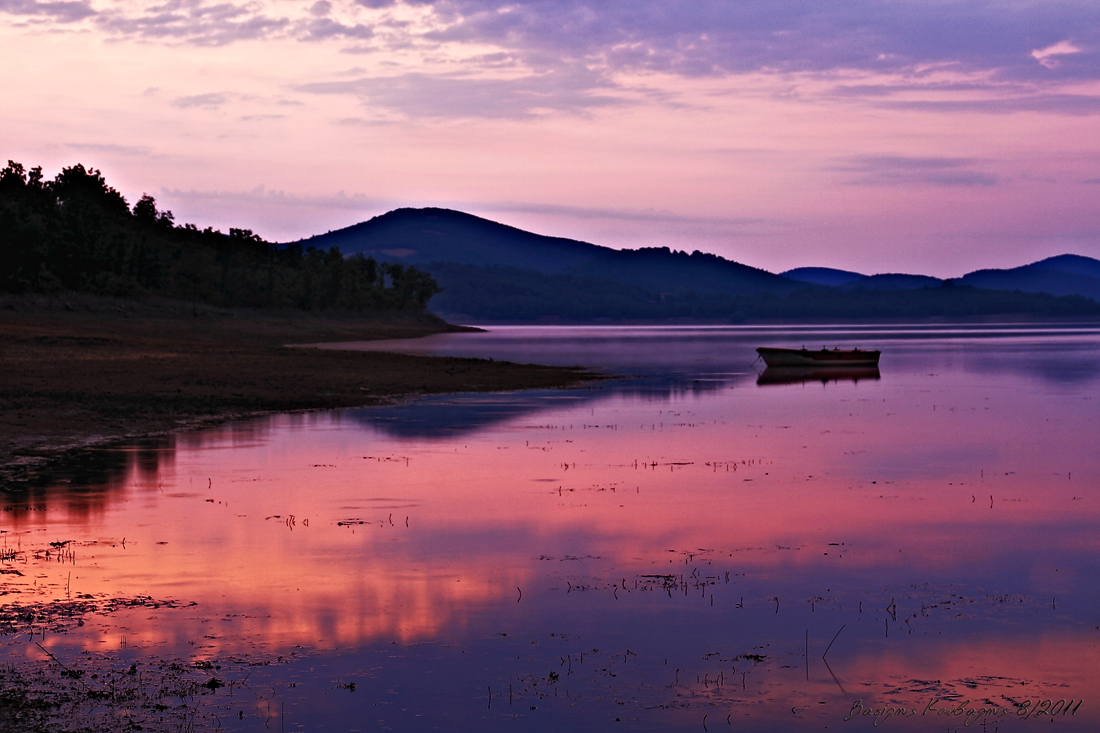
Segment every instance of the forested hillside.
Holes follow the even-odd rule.
[[[1080,296],[1055,297],[1048,294],[985,290],[946,282],[938,286],[907,289],[843,289],[811,286],[785,293],[764,292],[749,296],[687,290],[660,293],[640,286],[566,274],[546,274],[523,269],[438,262],[425,265],[443,288],[430,304],[432,311],[451,319],[472,319],[480,323],[552,321],[565,322],[589,322],[599,320],[652,322],[666,320],[705,321],[733,323],[768,321],[799,321],[804,322],[931,318],[980,318],[998,316],[1076,317],[1100,315],[1100,303]]]
[[[1023,266],[1009,269],[985,269],[966,274],[959,282],[983,288],[1010,290],[1018,290],[1026,292],[1045,292],[1057,295],[1081,295],[1100,301],[1100,262],[1092,258],[1075,255],[1060,255]]]
[[[78,164],[64,169],[52,180],[45,180],[39,167],[28,170],[11,160],[0,173],[0,290],[11,292],[84,291],[112,295],[154,294],[224,306],[272,307],[306,309],[392,310],[423,309],[440,288],[428,274],[400,263],[382,263],[361,254],[345,257],[335,247],[324,250],[294,244],[281,246],[270,243],[246,229],[230,229],[228,234],[190,224],[176,225],[171,211],[158,211],[154,198],[145,194],[131,209],[122,195],[107,183],[100,172]]]

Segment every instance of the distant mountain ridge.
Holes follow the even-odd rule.
[[[540,235],[469,214],[441,208],[394,210],[356,225],[296,242],[304,247],[337,248],[344,254],[362,253],[383,261],[416,265],[431,274],[444,289],[428,305],[438,313],[465,318],[522,321],[563,319],[576,321],[690,319],[744,320],[779,318],[965,317],[1005,314],[1034,315],[1100,315],[1100,260],[1069,253],[1013,269],[976,271],[947,281],[921,274],[887,273],[870,275],[832,268],[804,267],[775,274],[709,253],[677,251],[665,247],[617,250],[577,240]]]
[[[811,284],[835,287],[867,277],[856,272],[824,267],[800,267],[780,273],[781,276],[794,280]]]
[[[1048,258],[1031,264],[1009,269],[985,269],[968,273],[959,279],[959,283],[992,290],[1018,290],[1024,292],[1042,292],[1054,295],[1078,295],[1100,301],[1100,260],[1082,256],[1066,254]]]
[[[860,289],[873,290],[907,290],[939,286],[943,284],[943,280],[931,276],[897,273],[885,273],[868,276],[864,276],[857,280],[845,284],[839,287],[846,290]]]
[[[864,275],[858,272],[822,267],[803,267],[783,272],[780,276],[809,284],[849,289],[899,290],[939,286],[944,280],[928,276],[897,273],[887,273],[872,275]]]
[[[984,289],[1044,293],[1059,296],[1078,295],[1100,301],[1100,260],[1079,255],[1063,254],[1018,267],[1006,269],[981,269],[951,280],[956,283]],[[822,267],[804,267],[780,273],[786,277],[808,283],[851,289],[907,289],[938,286],[945,280],[924,275],[890,274],[864,275],[856,272]]]
[[[1064,254],[1044,259],[1023,267],[1035,269],[1055,270],[1071,274],[1087,276],[1100,279],[1100,260],[1079,255],[1069,254]]]

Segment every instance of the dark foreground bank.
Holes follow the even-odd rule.
[[[387,353],[288,348],[291,343],[406,338],[463,330],[428,314],[391,313],[372,316],[343,316],[219,310],[176,301],[116,299],[82,295],[6,296],[0,302],[0,452],[0,488],[33,480],[38,470],[71,449],[173,431],[261,413],[368,406],[415,394],[563,387],[598,378],[585,370],[470,359],[425,357]]]

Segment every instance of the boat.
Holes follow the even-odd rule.
[[[756,349],[760,357],[768,367],[837,367],[878,366],[881,351],[876,350],[847,349],[843,350],[837,348],[831,349],[809,350],[804,347],[800,349],[761,347]]]

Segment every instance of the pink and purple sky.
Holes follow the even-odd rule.
[[[981,267],[1009,267],[1068,252],[1100,257],[1100,2],[809,0],[438,0],[168,0],[0,0],[0,155],[53,174],[77,161],[99,169],[132,202],[148,191],[181,222],[252,229],[270,240],[284,241],[343,227],[400,206],[448,206],[531,230],[616,247],[664,246],[707,251],[772,271],[814,265],[874,272],[917,272],[950,278]]]

